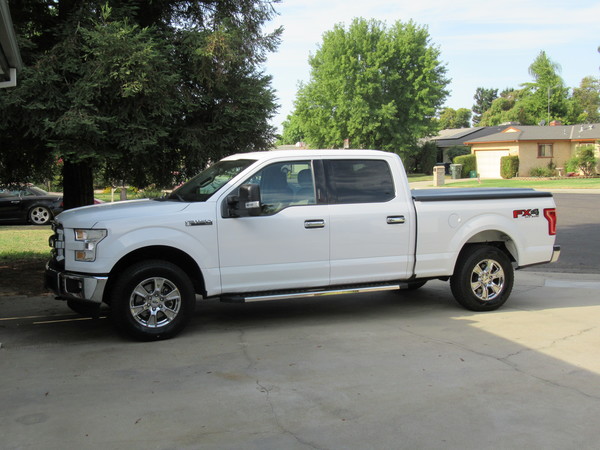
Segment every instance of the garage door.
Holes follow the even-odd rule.
[[[509,150],[491,150],[485,151],[481,150],[476,152],[477,170],[481,178],[501,178],[500,169],[501,166],[500,161],[501,156],[509,156]]]

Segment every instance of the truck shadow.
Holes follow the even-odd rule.
[[[296,327],[344,323],[353,324],[381,320],[394,320],[406,322],[434,317],[438,320],[477,320],[488,315],[509,315],[517,311],[525,312],[548,311],[565,308],[592,307],[600,305],[596,293],[600,280],[580,285],[565,278],[564,283],[545,274],[529,272],[525,273],[517,272],[515,285],[511,297],[505,305],[497,311],[487,312],[473,312],[464,309],[454,301],[448,283],[434,280],[418,290],[336,295],[285,300],[275,300],[242,304],[222,303],[217,300],[198,300],[193,318],[182,335],[200,337],[204,334],[226,332],[231,329],[251,329],[271,327],[280,329],[292,326]],[[84,318],[72,312],[65,304],[48,297],[21,300],[22,308],[14,304],[0,316],[0,331],[5,330],[9,336],[0,340],[6,347],[14,338],[25,343],[40,341],[47,343],[104,341],[109,342],[128,342],[127,338],[117,334],[110,323],[108,308],[104,308],[100,319]],[[9,300],[0,296],[0,305]]]

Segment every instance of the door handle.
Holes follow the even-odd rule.
[[[20,200],[15,200],[11,201],[11,204],[19,204],[20,202]]]
[[[304,222],[304,226],[306,229],[323,228],[325,227],[325,220],[319,219],[315,220],[307,220]]]
[[[387,224],[404,224],[405,222],[405,217],[403,216],[388,216],[386,220],[387,222]]]

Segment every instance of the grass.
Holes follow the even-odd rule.
[[[50,255],[50,248],[48,243],[48,239],[52,233],[50,226],[2,226],[0,229],[0,264],[5,264],[14,261],[26,259],[34,259],[41,258],[48,259]]]
[[[418,174],[407,174],[410,183],[411,182],[426,181],[430,181],[434,180],[432,175]]]
[[[0,295],[23,295],[30,296],[49,295],[44,286],[44,272],[45,264],[50,256],[50,248],[47,241],[52,232],[50,226],[0,226]]]
[[[524,188],[547,189],[600,189],[600,178],[563,178],[561,179],[513,179],[481,180],[481,182],[474,180],[459,181],[451,184],[452,187],[513,187]]]
[[[546,189],[600,189],[600,178],[562,178],[558,179],[532,178],[498,179],[488,179],[479,181],[476,179],[467,179],[453,180],[447,175],[444,180],[449,181],[444,185],[447,187],[461,187],[470,188],[493,187],[510,187],[523,188]],[[433,176],[419,175],[414,176],[408,175],[409,182],[424,181],[429,181],[433,184]]]

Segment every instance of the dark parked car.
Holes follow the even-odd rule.
[[[29,222],[36,225],[41,225],[48,224],[52,219],[56,215],[62,211],[62,196],[49,194],[45,191],[34,186],[12,186],[0,186],[0,223],[18,223]]]

